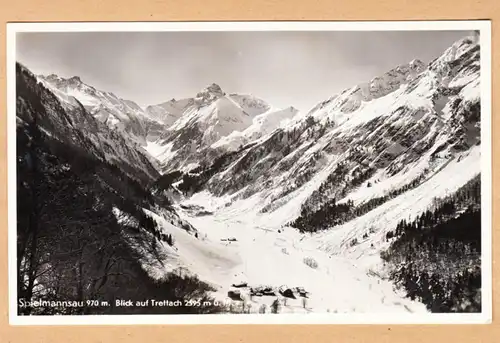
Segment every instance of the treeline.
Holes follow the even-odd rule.
[[[142,211],[137,213],[137,217],[139,222],[139,227],[145,230],[151,234],[153,238],[152,239],[152,243],[154,247],[157,243],[157,241],[162,241],[167,243],[168,245],[173,246],[174,242],[172,235],[163,233],[161,228],[154,219]]]
[[[192,194],[201,191],[209,179],[232,163],[242,150],[246,149],[248,147],[244,147],[240,150],[227,153],[219,157],[208,167],[204,167],[200,166],[186,173],[179,171],[175,171],[164,175],[157,180],[153,187],[162,190],[168,189],[176,182],[181,181],[177,187],[178,190],[185,194]]]
[[[420,185],[424,179],[423,174],[411,182],[397,189],[391,191],[385,196],[373,198],[355,207],[352,200],[349,200],[344,203],[337,203],[335,199],[329,201],[320,206],[318,210],[312,210],[307,206],[302,206],[300,216],[287,225],[298,229],[302,232],[315,232],[328,229],[338,225],[341,225],[357,217],[362,216],[386,202]],[[319,187],[324,189],[328,188],[330,184],[325,182],[338,182],[339,178],[337,175],[343,175],[342,171],[345,166],[341,165],[337,169],[340,173],[334,173]],[[372,173],[369,171],[365,171],[354,178],[351,183],[352,187],[357,187]],[[344,191],[339,193],[342,197],[348,192]],[[367,183],[366,187],[371,187],[371,183]]]
[[[35,138],[28,136],[24,130],[18,130],[17,141],[18,154],[17,173],[17,244],[18,298],[28,302],[32,300],[65,301],[106,300],[111,304],[116,299],[187,299],[191,296],[208,297],[203,292],[210,287],[193,277],[172,275],[164,280],[157,281],[150,278],[144,270],[139,261],[144,260],[144,256],[138,253],[137,247],[148,251],[151,258],[156,258],[158,263],[164,263],[159,244],[162,240],[171,246],[175,243],[172,235],[161,233],[157,223],[141,209],[152,201],[150,197],[132,189],[125,196],[106,181],[121,178],[122,187],[136,182],[117,172],[114,167],[80,154],[77,165],[54,154],[47,148],[57,143],[48,144],[45,137]],[[40,307],[34,308],[18,306],[19,314],[25,315],[125,313],[137,311],[133,308],[99,307],[70,308]],[[193,313],[197,308],[160,307],[139,309],[144,313]],[[218,311],[222,308],[209,307],[198,310],[203,312]],[[126,216],[121,218],[112,214],[116,207]],[[75,152],[61,155],[74,156]]]
[[[348,219],[350,220],[365,214],[378,207],[388,201],[406,192],[415,188],[421,184],[425,178],[424,173],[409,183],[399,188],[392,190],[387,194],[383,196],[373,198],[353,208],[352,213],[352,217]],[[366,187],[370,187],[372,186],[369,182]]]
[[[310,197],[302,204],[301,209],[303,211],[316,211],[321,205],[323,203],[331,198],[343,198],[347,192],[348,188],[346,178],[349,171],[348,164],[347,162],[341,162],[336,167],[328,176],[325,181],[321,183],[320,187],[312,193]]]
[[[391,242],[389,248],[380,255],[390,265],[390,278],[406,290],[408,297],[422,301],[433,312],[481,312],[481,216],[480,175],[462,187],[453,195],[437,201],[434,206],[411,221],[401,220],[394,230],[387,232],[386,239]]]
[[[182,178],[183,174],[181,171],[175,171],[163,175],[156,181],[153,187],[154,188],[162,190],[168,190],[172,185],[174,183],[178,181]]]
[[[349,214],[352,210],[353,206],[353,202],[349,201],[345,203],[337,204],[335,200],[331,200],[325,204],[318,210],[314,212],[310,212],[304,208],[302,209],[299,217],[287,225],[299,229],[300,232],[315,232],[319,230],[326,230],[327,228],[342,224],[348,220]]]
[[[265,156],[272,151],[279,151],[279,156],[282,158],[288,155],[301,143],[300,139],[304,132],[316,124],[312,118],[305,123],[301,127],[288,131],[280,129],[275,131],[265,142],[256,146],[255,142],[242,146],[236,151],[226,153],[215,159],[213,163],[209,166],[200,166],[186,173],[176,171],[164,176],[156,183],[159,189],[168,189],[173,183],[181,181],[176,188],[184,194],[190,194],[201,191],[212,177],[226,169],[231,164],[236,161],[233,170],[233,177],[222,185],[210,190],[215,194],[222,194],[232,190],[240,189],[242,185],[252,181],[259,176],[268,171],[272,161],[268,163],[261,163]],[[295,188],[296,188],[308,181],[313,174],[312,169],[310,172],[294,175],[296,181]],[[314,164],[320,156],[319,154],[310,161]],[[318,134],[318,132],[311,129],[312,134]],[[275,161],[279,161],[278,156]],[[287,194],[280,194],[283,196]]]

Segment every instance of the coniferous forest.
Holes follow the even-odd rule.
[[[302,206],[300,216],[292,222],[288,224],[302,232],[315,232],[328,229],[338,225],[341,225],[355,218],[365,214],[386,202],[416,187],[425,179],[421,176],[402,187],[392,190],[386,195],[373,198],[356,206],[352,200],[340,203],[333,199],[325,203],[318,209],[314,211],[307,206]],[[339,182],[339,177],[329,177],[325,183],[320,188],[320,193],[322,188],[331,187]],[[354,180],[354,185],[360,187],[371,187],[370,183],[360,186],[362,181],[358,181]],[[361,180],[365,179],[367,175],[362,175]],[[341,196],[346,192],[340,192]]]
[[[435,199],[433,207],[424,212],[413,220],[402,219],[393,230],[388,231],[385,238],[390,243],[390,247],[380,255],[389,267],[391,279],[406,291],[409,298],[421,301],[433,312],[481,312],[481,192],[480,174],[455,193],[443,199]],[[357,206],[351,201],[340,203],[331,200],[315,211],[311,211],[306,207],[302,207],[300,216],[289,225],[303,232],[313,232],[329,229],[366,213],[387,201],[417,186],[423,180],[419,177],[407,185],[395,190],[384,196],[374,198]],[[356,245],[358,240],[353,240],[350,245]]]
[[[407,292],[408,297],[422,301],[433,312],[481,312],[481,223],[480,192],[481,184],[479,175],[463,186],[454,194],[443,199],[436,200],[434,206],[413,220],[401,220],[394,229],[387,233],[386,240],[390,242],[390,247],[380,255],[388,265],[390,272],[390,278]]]
[[[148,193],[133,192],[140,189],[134,181],[112,166],[88,157],[54,141],[50,142],[32,127],[25,132],[19,131],[17,141],[19,154],[17,171],[18,175],[18,247],[17,251],[19,315],[82,314],[161,313],[207,313],[219,311],[221,307],[201,308],[189,306],[173,307],[114,307],[114,299],[125,299],[139,301],[154,299],[184,300],[192,298],[209,298],[204,294],[212,289],[197,278],[174,273],[164,280],[153,280],[140,265],[140,255],[132,247],[129,240],[145,249],[160,262],[164,258],[158,248],[161,241],[174,246],[176,240],[172,236],[159,233],[156,223],[141,210],[139,206],[150,207],[153,201]],[[22,305],[31,301],[89,301],[96,299],[109,301],[110,307],[26,307]],[[118,207],[135,219],[137,225],[120,224],[113,214],[113,207]],[[117,194],[116,186],[128,191],[126,196]]]

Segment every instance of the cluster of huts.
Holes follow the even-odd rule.
[[[261,286],[249,287],[247,283],[232,284],[233,289],[228,292],[228,297],[234,300],[242,300],[240,288],[248,289],[250,296],[276,296],[280,295],[284,297],[296,299],[296,298],[301,297],[308,298],[308,292],[302,287],[288,287],[284,285],[276,288],[269,286]]]

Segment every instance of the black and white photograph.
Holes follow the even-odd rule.
[[[485,323],[491,322],[491,31],[489,21],[423,22],[32,23],[8,24],[9,254],[10,316],[11,324],[38,324],[301,323]]]

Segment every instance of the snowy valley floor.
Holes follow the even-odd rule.
[[[233,290],[232,284],[247,283],[249,287],[270,286],[303,287],[309,294],[308,298],[286,299],[278,295],[281,302],[280,313],[300,312],[367,313],[428,313],[424,304],[406,298],[403,292],[396,289],[393,283],[379,276],[383,273],[380,252],[387,247],[385,233],[393,229],[401,218],[414,217],[431,206],[434,197],[443,197],[452,193],[476,175],[480,156],[480,147],[475,147],[435,171],[429,179],[416,188],[390,200],[364,215],[336,228],[312,235],[299,233],[296,229],[281,226],[290,220],[289,216],[299,209],[293,201],[273,213],[257,214],[258,203],[262,201],[258,196],[228,204],[229,199],[212,197],[208,192],[198,193],[176,205],[178,213],[198,230],[198,239],[192,234],[169,224],[159,216],[152,214],[160,223],[166,233],[170,233],[176,238],[175,249],[167,248],[170,254],[167,268],[182,267],[198,275],[202,280],[212,283],[217,290],[214,296],[223,301],[228,301],[228,291]],[[250,312],[258,312],[264,303],[267,307],[266,314],[277,296],[253,296],[250,300],[248,288],[241,288],[246,310],[251,305]],[[348,244],[354,236],[360,238],[370,228],[374,228],[368,239],[361,239],[358,245],[352,247]],[[308,188],[297,194],[297,199],[305,196]],[[315,269],[305,263],[307,259],[316,264]],[[367,192],[366,196],[376,195]]]
[[[199,230],[198,238],[163,221],[162,225],[166,232],[173,233],[176,249],[173,258],[176,263],[169,268],[183,267],[198,275],[203,280],[209,282],[217,289],[214,296],[226,304],[231,303],[235,312],[240,311],[244,305],[245,312],[257,313],[264,303],[268,314],[271,310],[271,305],[276,298],[280,299],[279,313],[329,312],[334,313],[386,313],[403,312],[408,313],[427,312],[425,305],[405,299],[403,294],[395,289],[392,283],[370,273],[368,269],[357,265],[356,260],[330,255],[318,249],[308,237],[291,228],[279,229],[271,223],[265,226],[256,226],[244,221],[246,217],[236,211],[219,211],[215,215],[195,216],[178,207],[179,213]],[[274,296],[256,296],[250,297],[248,288],[240,288],[243,301],[229,301],[228,291],[236,289],[231,284],[238,284],[244,282],[250,287],[264,285],[278,288],[283,285],[290,287],[302,287],[309,293],[307,297],[285,298],[280,295]],[[305,264],[304,259],[313,259],[317,265],[316,269]],[[232,237],[237,241],[226,241]],[[155,218],[162,221],[160,217]]]
[[[414,217],[431,206],[434,197],[443,197],[452,193],[476,175],[480,156],[480,147],[475,147],[435,171],[429,179],[418,187],[390,200],[364,215],[338,227],[312,235],[299,233],[296,229],[282,226],[298,208],[293,200],[273,213],[259,214],[256,210],[260,201],[259,195],[229,204],[228,199],[212,197],[208,192],[198,193],[176,205],[178,213],[198,230],[198,239],[192,234],[169,224],[159,216],[151,214],[159,221],[165,232],[173,235],[176,241],[174,249],[167,247],[170,254],[167,267],[172,269],[182,267],[198,275],[202,280],[212,283],[217,290],[215,296],[222,301],[228,301],[228,292],[233,284],[247,283],[250,288],[263,285],[278,288],[283,285],[287,287],[303,287],[309,294],[308,298],[286,299],[278,295],[281,302],[280,313],[300,312],[367,313],[428,313],[424,304],[410,300],[389,281],[380,277],[382,266],[380,252],[388,246],[384,234],[393,229],[401,218]],[[267,314],[276,296],[253,296],[250,300],[248,288],[241,288],[246,311],[251,304],[250,312],[257,312],[265,304]],[[353,248],[348,244],[354,236],[361,240]],[[371,228],[375,229],[366,240],[360,238]],[[303,197],[309,188],[305,187],[296,199]],[[315,268],[305,263],[307,259],[316,264]],[[234,306],[243,304],[236,301]],[[376,195],[367,192],[366,196]],[[373,188],[365,188],[365,192]]]

